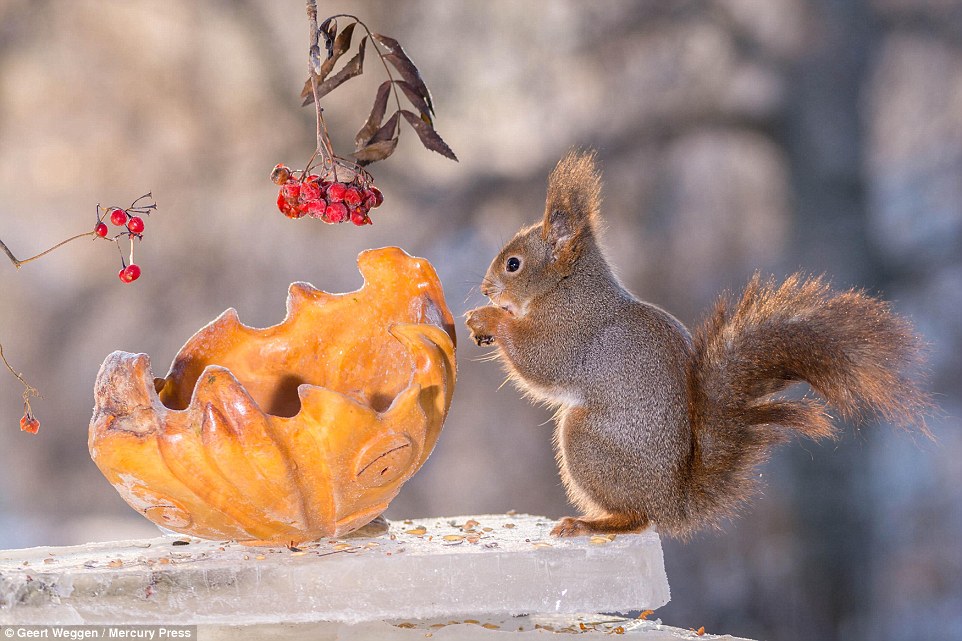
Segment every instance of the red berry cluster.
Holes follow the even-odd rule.
[[[357,226],[372,224],[369,214],[370,210],[381,205],[383,196],[379,189],[373,186],[367,175],[358,174],[350,183],[326,180],[315,174],[307,174],[303,171],[300,178],[295,177],[293,172],[286,166],[279,164],[272,170],[271,178],[274,183],[281,186],[277,201],[278,208],[287,218],[296,219],[309,216],[331,224],[350,221]]]
[[[126,237],[130,239],[130,263],[125,262],[121,251],[122,267],[118,274],[119,279],[125,283],[130,283],[138,279],[141,274],[141,268],[133,262],[133,239],[142,240],[145,229],[144,216],[149,216],[151,210],[156,209],[156,203],[142,204],[143,200],[153,197],[149,193],[135,200],[128,208],[112,207],[102,208],[97,205],[98,217],[94,232],[97,236],[117,242],[121,238]],[[109,231],[104,219],[108,219],[115,226],[122,229],[112,237],[108,239]]]

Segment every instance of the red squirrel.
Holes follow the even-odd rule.
[[[756,491],[755,468],[767,458],[773,446],[796,434],[819,440],[837,435],[827,406],[849,420],[872,414],[901,425],[914,425],[928,435],[923,419],[930,406],[929,396],[910,377],[922,360],[923,346],[909,321],[893,313],[885,302],[855,290],[834,293],[821,278],[794,275],[781,283],[754,276],[740,296],[722,295],[702,325],[691,334],[677,318],[627,291],[610,268],[599,239],[601,181],[592,153],[571,152],[550,174],[543,220],[518,232],[491,263],[480,290],[493,303],[467,312],[466,322],[477,345],[493,345],[514,384],[529,397],[556,407],[554,441],[562,479],[570,500],[584,516],[562,518],[551,534],[559,536],[638,531],[655,524],[659,531],[680,538],[732,518]],[[807,383],[821,398],[787,399],[776,394],[800,380]]]

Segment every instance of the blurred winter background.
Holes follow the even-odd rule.
[[[87,457],[86,437],[94,376],[105,355],[115,349],[150,353],[159,376],[188,335],[230,306],[249,324],[264,326],[281,320],[287,283],[303,279],[334,292],[360,285],[353,258],[364,248],[395,244],[436,264],[455,316],[482,302],[473,288],[502,241],[542,212],[546,174],[571,145],[597,147],[604,170],[609,252],[629,288],[693,324],[722,288],[740,286],[755,269],[782,275],[798,269],[831,275],[838,286],[865,286],[913,317],[932,346],[932,386],[946,416],[932,421],[936,444],[870,425],[833,444],[796,443],[781,450],[762,471],[767,489],[752,511],[719,534],[665,546],[673,602],[657,613],[669,624],[769,639],[962,639],[962,406],[962,5],[956,0],[469,1],[321,1],[321,14],[352,11],[404,44],[434,92],[438,129],[462,159],[458,165],[423,149],[407,131],[395,156],[373,170],[388,199],[369,229],[285,220],[273,206],[277,188],[266,178],[275,163],[302,164],[313,150],[313,118],[296,97],[305,76],[307,29],[302,0],[194,2],[1,0],[0,5],[0,236],[21,258],[92,226],[96,202],[122,204],[151,189],[159,205],[137,254],[145,274],[135,286],[119,283],[117,253],[105,244],[77,242],[20,271],[0,261],[0,335],[8,357],[45,395],[34,407],[44,424],[37,438],[19,432],[20,386],[0,371],[0,548],[155,535],[155,528],[125,505]],[[392,517],[449,515],[517,510],[557,517],[569,513],[552,456],[548,413],[521,400],[459,326],[460,381],[452,412],[434,455],[389,508]],[[336,145],[345,154],[368,111],[380,71],[369,55],[369,73],[337,90],[324,104]]]

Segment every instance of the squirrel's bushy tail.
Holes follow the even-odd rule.
[[[931,405],[928,396],[909,377],[922,361],[923,345],[907,320],[893,313],[888,304],[855,289],[835,294],[821,278],[793,275],[780,285],[771,279],[765,282],[756,274],[738,300],[723,294],[707,321],[693,335],[693,360],[688,374],[694,447],[688,506],[690,518],[719,525],[719,521],[734,514],[755,489],[753,467],[765,460],[772,446],[796,433],[815,439],[835,436],[836,429],[827,411],[829,405],[845,420],[874,415],[901,425],[914,425],[928,435],[923,419]],[[799,381],[805,381],[821,398],[782,398],[772,395]]]

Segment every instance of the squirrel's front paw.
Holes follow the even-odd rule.
[[[491,306],[485,306],[469,311],[466,315],[466,324],[470,331],[471,338],[480,346],[491,345],[496,342],[496,331],[499,318],[505,313],[499,308]]]

